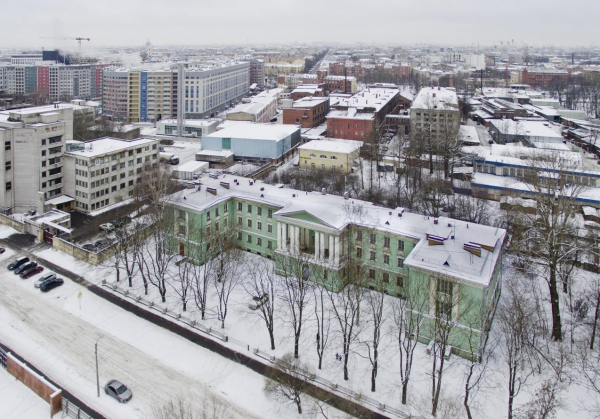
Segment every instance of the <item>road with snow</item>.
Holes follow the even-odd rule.
[[[35,278],[23,280],[5,268],[15,255],[10,251],[0,257],[0,286],[3,291],[0,295],[0,341],[11,347],[45,374],[107,417],[132,418],[149,417],[150,408],[178,398],[200,401],[217,400],[228,406],[233,417],[280,417],[280,412],[272,411],[262,392],[263,378],[247,369],[134,316],[93,295],[84,288],[67,279],[65,285],[46,294],[42,293],[32,285]],[[130,403],[122,405],[105,395],[102,389],[100,399],[96,394],[94,345],[98,341],[101,386],[111,378],[116,378],[131,386],[134,396]]]

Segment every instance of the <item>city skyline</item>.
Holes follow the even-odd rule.
[[[91,37],[91,42],[83,42],[82,51],[111,46],[119,47],[142,45],[149,39],[156,45],[243,45],[288,44],[311,44],[316,43],[349,44],[353,43],[406,45],[423,44],[482,46],[512,43],[516,47],[543,45],[561,47],[573,46],[595,47],[595,33],[594,19],[600,12],[600,4],[587,1],[575,1],[576,7],[563,8],[557,0],[546,1],[543,9],[533,3],[509,0],[500,4],[488,4],[483,8],[473,0],[460,0],[449,5],[441,0],[402,4],[389,0],[380,0],[371,5],[371,14],[362,13],[363,4],[352,0],[318,3],[314,0],[309,0],[301,4],[289,1],[257,0],[251,3],[235,0],[225,3],[214,2],[198,7],[182,0],[173,0],[166,6],[163,2],[134,0],[126,2],[106,1],[88,5],[81,11],[81,4],[71,0],[61,0],[50,2],[31,0],[18,3],[10,3],[3,6],[4,15],[13,17],[2,24],[7,35],[0,43],[0,48],[65,49],[77,49],[76,41],[46,38]],[[576,23],[577,31],[572,30]]]

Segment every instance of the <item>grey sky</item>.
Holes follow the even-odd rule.
[[[76,47],[76,42],[46,40],[39,37],[89,37],[93,39],[87,48],[106,46],[139,46],[149,38],[155,45],[178,44],[198,45],[215,44],[247,44],[313,42],[414,44],[418,43],[486,45],[514,40],[515,45],[595,46],[599,32],[600,1],[594,0],[482,0],[301,0],[199,0],[98,0],[85,2],[80,0],[21,0],[3,2],[0,47]]]

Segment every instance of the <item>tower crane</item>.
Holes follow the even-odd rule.
[[[81,60],[81,41],[91,41],[91,39],[90,38],[80,37],[40,37],[40,39],[49,39],[70,40],[74,40],[78,41],[78,62],[82,61]]]

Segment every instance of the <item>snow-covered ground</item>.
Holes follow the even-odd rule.
[[[8,249],[0,258],[0,287],[4,290],[0,295],[0,341],[11,347],[50,378],[85,401],[88,405],[111,418],[135,419],[150,417],[150,409],[180,397],[191,400],[214,400],[227,406],[233,417],[246,418],[287,418],[298,417],[292,409],[282,408],[263,395],[264,377],[238,364],[213,353],[113,305],[67,279],[64,285],[46,294],[42,293],[32,285],[37,276],[23,280],[6,269],[6,265],[16,256]],[[102,389],[99,398],[96,393],[94,346],[97,342],[101,387],[112,377],[121,380],[131,388],[134,395],[132,401],[123,405],[105,395]],[[99,280],[108,275],[107,269],[96,269],[52,250],[44,250],[41,255],[90,279]],[[8,227],[1,226],[0,232]]]
[[[22,383],[2,368],[0,368],[0,417],[4,419],[34,419],[45,418],[49,416],[50,408],[48,403],[47,403]],[[53,418],[57,419],[61,417],[61,413],[57,413]]]

